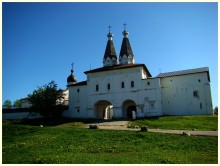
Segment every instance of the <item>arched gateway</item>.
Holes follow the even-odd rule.
[[[136,103],[132,100],[127,100],[123,102],[122,107],[122,112],[123,118],[134,119],[136,118]]]
[[[95,103],[97,104],[94,105],[95,117],[97,119],[103,119],[107,120],[108,119],[112,119],[114,111],[113,113],[113,106],[109,101],[103,100],[101,100]]]

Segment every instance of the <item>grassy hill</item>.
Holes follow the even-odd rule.
[[[48,163],[53,164],[124,164],[157,164],[161,163],[190,164],[194,163],[199,164],[218,163],[218,137],[190,136],[186,136],[169,134],[127,131],[94,130],[82,128],[77,128],[83,126],[85,122],[61,121],[63,122],[39,121],[33,120],[31,124],[23,121],[3,121],[2,150],[2,164],[44,164]],[[43,123],[44,127],[38,125]],[[135,121],[134,123],[139,123],[142,122]]]
[[[217,131],[218,129],[218,116],[203,116],[199,115],[201,116],[169,116],[157,117],[147,118],[149,119],[136,120],[130,123],[130,125],[136,125],[141,126],[145,125],[149,127],[150,128],[157,129],[155,128],[163,129],[167,129],[186,130],[190,130],[194,129],[198,130]]]

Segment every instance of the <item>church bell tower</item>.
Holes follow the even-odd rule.
[[[129,41],[128,34],[129,36],[129,32],[126,29],[126,24],[124,24],[124,31],[122,33],[124,37],[122,43],[120,52],[119,59],[120,64],[134,64],[134,57],[131,46]]]
[[[109,26],[109,33],[107,35],[108,39],[106,47],[104,56],[103,61],[103,65],[104,67],[111,66],[119,64],[118,63],[116,52],[114,46],[113,39],[113,35],[111,31],[111,26]]]

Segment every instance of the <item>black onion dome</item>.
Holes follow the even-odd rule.
[[[67,83],[76,83],[77,82],[76,78],[73,74],[73,70],[71,70],[71,74],[67,79]]]

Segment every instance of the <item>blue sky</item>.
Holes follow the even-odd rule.
[[[66,79],[70,75],[71,63],[74,62],[74,72],[78,82],[86,80],[85,71],[96,68],[103,66],[102,61],[107,41],[108,26],[112,25],[113,39],[117,55],[119,56],[122,39],[123,24],[127,22],[127,28],[131,45],[135,58],[135,63],[144,63],[153,77],[162,72],[167,72],[204,67],[209,67],[211,80],[211,87],[213,103],[213,107],[218,105],[218,33],[218,6],[217,2],[206,3],[152,3],[148,2],[136,3],[130,3],[126,2],[122,3],[107,2],[91,3],[86,2],[82,3],[71,2],[67,3],[20,3],[14,3],[4,2],[2,5],[2,64],[3,102],[8,99],[13,102],[17,99],[24,98],[39,86],[41,86],[53,80],[57,83],[59,88],[66,89]]]

